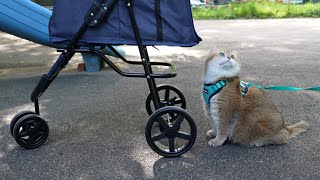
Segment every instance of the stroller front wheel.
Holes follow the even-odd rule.
[[[146,138],[147,142],[151,149],[160,155],[167,157],[178,157],[182,155],[188,151],[193,145],[196,139],[197,131],[196,126],[192,118],[184,109],[177,107],[163,107],[154,112],[151,116],[146,126],[145,133]]]
[[[161,107],[170,106],[175,106],[180,107],[183,109],[187,108],[186,107],[186,101],[184,96],[181,91],[177,88],[173,86],[169,85],[160,85],[156,87],[159,94],[160,101],[159,104],[161,109]],[[146,109],[148,114],[150,115],[153,113],[154,109],[153,107],[152,109],[152,101],[153,101],[150,93],[149,93],[146,100]]]
[[[14,136],[16,142],[21,146],[27,149],[33,149],[38,147],[42,145],[46,140],[48,136],[49,132],[49,128],[47,122],[40,117],[39,115],[34,114],[30,114],[24,116],[18,120],[14,126],[13,131],[13,138]]]
[[[30,114],[35,114],[35,112],[31,111],[23,111],[15,115],[12,119],[10,123],[10,132],[13,137],[13,130],[15,125],[18,121],[19,120],[23,117]]]

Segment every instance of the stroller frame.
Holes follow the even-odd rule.
[[[170,157],[175,157],[180,156],[189,150],[193,145],[195,141],[197,132],[195,123],[192,118],[184,109],[186,107],[185,103],[185,99],[182,93],[175,87],[168,85],[156,86],[155,78],[171,78],[177,75],[175,66],[169,63],[163,62],[151,62],[148,54],[147,47],[142,42],[138,27],[136,22],[131,0],[127,0],[127,5],[134,34],[140,54],[141,62],[137,61],[130,61],[126,59],[111,46],[107,45],[123,62],[134,65],[142,65],[145,73],[125,72],[120,69],[103,54],[95,48],[95,44],[88,44],[88,48],[79,47],[77,44],[82,36],[88,28],[96,26],[107,17],[116,0],[110,0],[105,3],[101,0],[98,0],[93,3],[86,16],[84,22],[68,44],[66,48],[56,50],[61,54],[48,73],[43,75],[31,95],[31,101],[34,102],[35,112],[29,111],[24,111],[16,115],[12,120],[10,124],[10,130],[17,143],[21,146],[28,149],[36,148],[42,145],[47,139],[49,132],[49,128],[46,122],[40,116],[39,98],[50,85],[60,72],[69,62],[75,53],[88,53],[95,55],[101,59],[120,75],[128,77],[146,78],[150,92],[147,98],[146,107],[148,114],[151,115],[147,124],[145,133],[148,144],[155,152],[163,156]],[[152,66],[165,66],[170,67],[171,73],[160,73],[162,74],[153,73]],[[185,120],[190,127],[189,133],[180,131],[180,125]],[[168,139],[168,148],[162,149],[156,142],[166,138]],[[175,138],[180,138],[188,142],[179,148],[176,147]],[[159,124],[160,134],[152,135],[154,124]],[[170,99],[169,95],[171,90],[179,96]],[[165,90],[165,96],[163,100],[159,96],[159,91]],[[32,137],[32,140],[28,139],[23,139],[23,134],[27,131],[28,137]],[[154,112],[151,107],[151,101],[153,102]],[[168,116],[167,120],[164,116]]]

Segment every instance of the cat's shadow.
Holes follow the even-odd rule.
[[[195,147],[188,153],[180,157],[176,158],[167,158],[163,157],[156,161],[153,166],[153,172],[156,179],[168,179],[168,175],[169,176],[174,174],[174,177],[178,177],[180,179],[188,179],[188,177],[191,173],[193,179],[203,179],[204,173],[195,173],[195,169],[200,172],[205,171],[209,168],[210,169],[214,168],[223,170],[225,167],[238,168],[242,168],[243,162],[249,162],[256,165],[260,165],[261,160],[267,160],[275,158],[275,154],[279,154],[278,158],[282,158],[287,150],[288,146],[284,145],[272,145],[261,147],[250,146],[244,145],[234,144],[227,142],[225,144],[219,147],[211,147],[205,144],[200,146]]]

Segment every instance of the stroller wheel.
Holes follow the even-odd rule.
[[[159,85],[157,88],[157,90],[159,94],[160,101],[159,104],[161,109],[161,107],[170,106],[175,106],[180,107],[184,109],[186,108],[186,101],[184,96],[180,90],[173,86],[169,85]],[[149,93],[146,100],[146,109],[148,114],[150,115],[154,112],[154,108],[151,96],[151,94]]]
[[[13,136],[18,144],[23,147],[27,149],[31,149],[36,148],[42,145],[46,140],[48,136],[49,132],[49,128],[47,122],[44,120],[39,116],[35,114],[30,114],[24,116],[18,120],[14,126],[13,131]]]
[[[24,116],[31,114],[35,114],[35,112],[31,111],[23,111],[19,113],[13,117],[10,123],[10,132],[13,137],[13,131],[14,127],[18,120],[22,118]]]
[[[196,139],[197,131],[196,126],[192,118],[184,109],[176,107],[163,107],[154,112],[151,116],[146,126],[145,134],[147,142],[151,149],[160,155],[167,157],[176,157],[180,156],[188,151],[193,145]],[[174,117],[171,116],[174,115]]]

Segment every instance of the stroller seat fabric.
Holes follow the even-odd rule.
[[[147,46],[154,45],[159,45],[176,46],[189,47],[198,44],[201,40],[195,31],[192,17],[190,1],[188,0],[133,0],[132,5],[135,17],[143,45]],[[80,38],[80,43],[88,43],[114,45],[137,45],[131,23],[126,0],[118,0],[110,12],[109,16],[96,26],[88,29],[88,31]],[[49,33],[50,31],[50,40],[55,43],[67,44],[83,23],[86,15],[91,5],[96,0],[55,0],[53,12],[50,22]]]

